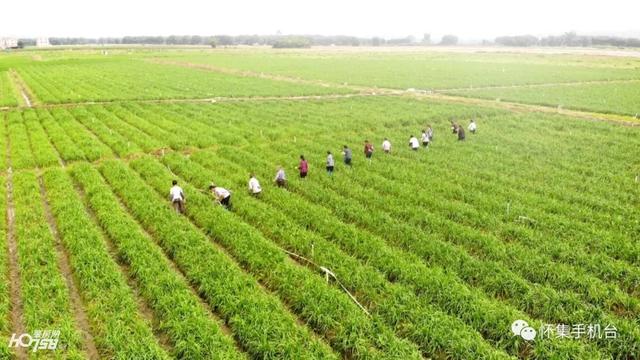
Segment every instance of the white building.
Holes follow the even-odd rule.
[[[51,46],[50,41],[49,43],[49,38],[43,37],[41,38],[37,38],[36,43],[36,47],[47,47]]]
[[[18,46],[18,39],[14,38],[0,38],[0,49],[15,48],[19,47]]]

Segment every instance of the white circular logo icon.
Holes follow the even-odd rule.
[[[511,328],[512,333],[516,336],[521,336],[525,340],[530,341],[535,339],[536,335],[536,330],[529,326],[527,322],[523,320],[517,320],[512,323]]]
[[[536,335],[536,330],[531,327],[526,327],[524,328],[523,328],[520,334],[524,340],[530,341],[535,339]]]

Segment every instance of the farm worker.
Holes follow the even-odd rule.
[[[352,150],[346,145],[343,146],[343,151],[342,153],[344,157],[344,164],[350,167],[352,166]]]
[[[412,150],[417,151],[419,148],[419,143],[417,138],[413,135],[411,135],[409,140],[409,144]]]
[[[218,186],[214,184],[209,185],[209,189],[212,193],[217,202],[219,202],[225,209],[229,210],[231,209],[231,205],[230,201],[231,199],[231,195],[230,191],[224,188]]]
[[[252,173],[251,175],[250,173],[250,178],[248,184],[248,188],[251,195],[258,196],[261,192],[261,186],[254,173]]]
[[[427,134],[429,138],[430,143],[432,140],[433,142],[433,129],[431,125],[428,125],[427,132]]]
[[[300,155],[300,162],[298,168],[298,169],[300,173],[300,178],[304,178],[307,176],[308,170],[308,163],[304,156],[302,155]]]
[[[178,213],[183,214],[185,210],[184,204],[186,199],[185,198],[183,190],[178,184],[177,180],[172,180],[172,186],[170,190],[169,196],[172,202],[173,207]]]
[[[458,140],[461,141],[465,140],[465,135],[464,128],[462,126],[458,126]]]
[[[278,187],[284,187],[286,184],[286,177],[285,172],[282,166],[280,166],[279,165],[278,170],[274,179],[275,182]]]
[[[329,176],[332,176],[333,174],[335,163],[335,161],[331,151],[327,151],[326,168],[327,172]]]
[[[428,148],[430,140],[430,139],[427,133],[427,130],[423,130],[422,132],[421,139],[423,147]]]
[[[386,138],[384,138],[384,140],[382,144],[382,148],[385,153],[390,153],[391,149],[391,142]]]
[[[471,133],[475,134],[477,129],[477,126],[474,120],[472,119],[469,124],[468,129]]]
[[[364,149],[365,156],[371,163],[371,160],[374,149],[373,145],[368,141],[370,140],[365,140]]]

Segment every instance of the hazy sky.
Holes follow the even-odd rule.
[[[398,37],[431,33],[435,37],[445,33],[453,33],[465,38],[492,38],[499,35],[531,33],[537,35],[573,31],[594,33],[606,33],[640,34],[640,0],[616,0],[600,1],[576,0],[443,0],[439,1],[401,0],[369,1],[329,0],[312,1],[296,0],[228,0],[224,1],[168,0],[3,0],[0,6],[0,36],[34,37],[39,36],[74,36],[91,37],[137,35],[156,35],[273,34],[280,30],[283,34],[311,34]]]

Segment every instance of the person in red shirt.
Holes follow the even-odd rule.
[[[300,157],[300,162],[298,168],[300,175],[301,178],[306,178],[306,177],[308,173],[308,163],[303,154]]]
[[[365,140],[364,151],[366,158],[371,162],[372,155],[374,150],[373,145],[367,140]]]

